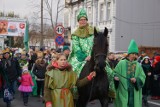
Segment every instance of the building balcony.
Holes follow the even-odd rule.
[[[101,21],[97,24],[100,26],[110,26],[111,22],[111,20],[107,20],[109,21]]]
[[[112,24],[111,26],[111,20],[106,21],[98,22],[98,26],[101,31],[102,29],[103,31],[104,27],[106,27],[110,30],[112,30],[112,26],[111,28]],[[111,32],[113,31],[108,31]]]
[[[75,5],[80,3],[84,1],[85,0],[65,0],[65,7],[67,7]]]

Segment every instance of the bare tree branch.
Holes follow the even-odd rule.
[[[58,14],[58,9],[60,1],[61,0],[58,0],[57,4],[57,8],[56,19],[56,24],[57,26]]]

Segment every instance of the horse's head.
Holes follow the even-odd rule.
[[[108,33],[108,29],[106,28],[105,27],[104,32],[97,32],[97,31],[94,27],[94,42],[93,49],[93,53],[95,64],[95,68],[93,68],[97,71],[95,72],[99,72],[103,70],[104,70],[104,69],[106,65],[106,59],[108,51],[108,45],[109,47],[107,37]]]

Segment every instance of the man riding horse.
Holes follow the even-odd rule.
[[[73,68],[73,72],[74,70],[77,74],[79,76],[83,68],[87,61],[90,61],[91,57],[92,49],[93,45],[94,33],[94,28],[88,24],[88,18],[85,10],[82,8],[79,13],[77,17],[77,19],[79,26],[72,35],[71,37],[72,41],[72,45],[71,50],[72,50],[68,59]],[[109,81],[109,97],[115,98],[114,88],[113,77],[113,71],[111,69],[107,64],[105,68],[106,69]]]

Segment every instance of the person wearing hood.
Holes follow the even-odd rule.
[[[154,59],[152,67],[153,67],[153,80],[152,84],[153,82],[151,92],[152,97],[151,98],[152,100],[156,100],[160,99],[160,90],[159,92],[160,88],[160,84],[159,86],[160,80],[160,56],[155,56]]]
[[[46,107],[74,107],[74,103],[73,98],[75,92],[74,87],[81,87],[87,84],[92,78],[96,76],[96,73],[94,71],[89,74],[88,76],[81,80],[78,80],[77,74],[73,71],[71,65],[67,62],[66,55],[64,54],[58,54],[56,60],[55,60],[46,68],[48,69],[45,75],[45,79],[44,94],[45,103]]]
[[[143,102],[146,107],[150,106],[148,105],[148,101],[147,98],[150,93],[151,89],[151,82],[152,68],[150,60],[151,59],[147,56],[143,57],[143,59],[141,61],[141,65],[146,76],[145,84],[144,85],[142,89],[143,98]]]
[[[115,78],[116,94],[116,98],[114,102],[114,106],[117,107],[142,107],[142,88],[145,82],[145,78],[146,78],[145,74],[140,64],[137,60],[135,60],[137,56],[138,52],[138,47],[135,41],[133,40],[131,40],[128,49],[128,55],[125,59],[120,61],[117,65],[114,70],[115,71],[115,75],[114,80]]]
[[[32,78],[28,70],[28,66],[23,66],[22,70],[22,74],[20,78],[19,79],[20,84],[21,83],[19,87],[18,86],[18,90],[22,93],[23,101],[24,105],[27,106],[28,105],[29,93],[32,92],[32,86],[34,86],[34,84],[32,80]]]

